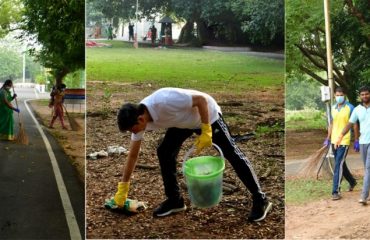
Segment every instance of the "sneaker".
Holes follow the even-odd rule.
[[[160,206],[155,209],[153,213],[153,216],[156,217],[161,217],[169,215],[169,214],[187,210],[186,209],[186,205],[184,203],[183,197],[179,199],[174,201],[169,199],[165,200],[164,202],[160,204]]]
[[[338,193],[334,193],[332,196],[332,200],[337,200],[341,199],[341,195]]]
[[[268,199],[263,199],[261,204],[261,201],[253,201],[253,204],[251,212],[249,216],[248,215],[248,220],[256,222],[261,221],[265,218],[267,214],[272,208],[272,203],[267,200]]]
[[[359,200],[359,204],[360,203],[364,205],[367,205],[367,200],[362,198]]]
[[[355,184],[349,186],[348,191],[349,192],[353,191],[355,187],[357,184],[357,182],[353,183]]]

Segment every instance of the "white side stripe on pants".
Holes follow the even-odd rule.
[[[233,147],[235,152],[246,164],[250,170],[250,171],[252,174],[253,178],[256,183],[258,188],[258,192],[259,192],[265,196],[265,195],[262,191],[257,177],[254,171],[253,167],[250,162],[246,157],[240,150],[238,146],[236,145],[234,140],[231,136],[229,132],[228,128],[224,122],[223,121],[221,117],[217,120],[217,121],[221,128],[224,133]]]

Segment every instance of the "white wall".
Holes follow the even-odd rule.
[[[141,41],[143,37],[145,37],[146,36],[149,29],[152,25],[152,21],[147,21],[143,18],[138,24],[137,28],[138,30],[138,40]],[[117,35],[117,39],[120,39],[128,41],[129,37],[129,32],[128,28],[129,24],[124,24],[124,26],[121,22],[116,33]],[[183,23],[173,23],[172,26],[172,35],[173,39],[177,40],[179,36],[183,25],[185,24]],[[158,39],[160,33],[161,27],[161,23],[157,22],[161,19],[156,19],[155,26],[157,29],[157,37]],[[136,25],[135,23],[134,29],[134,33],[136,33]],[[123,28],[123,37],[122,34],[122,26]]]

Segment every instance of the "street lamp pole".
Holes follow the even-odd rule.
[[[23,55],[23,83],[25,83],[26,73],[26,53],[24,50]]]
[[[135,40],[134,47],[137,48],[138,48],[138,0],[136,0],[136,14],[135,12],[136,18],[136,25]]]
[[[326,45],[327,65],[327,69],[328,85],[330,89],[330,99],[331,104],[333,104],[334,92],[333,70],[332,55],[331,37],[330,26],[330,4],[329,0],[324,0],[324,5],[325,25],[325,29]]]

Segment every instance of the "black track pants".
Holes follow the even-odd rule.
[[[225,157],[231,164],[240,179],[252,194],[254,200],[259,201],[263,198],[265,198],[265,194],[261,190],[257,177],[251,164],[248,159],[235,143],[229,132],[228,128],[221,115],[218,120],[212,124],[212,129],[213,143],[217,144],[221,149]],[[200,129],[189,129],[169,128],[166,133],[162,142],[158,147],[157,152],[160,164],[162,176],[164,184],[166,196],[170,199],[176,199],[180,197],[180,193],[176,175],[176,158],[184,141],[194,133],[200,134]]]

